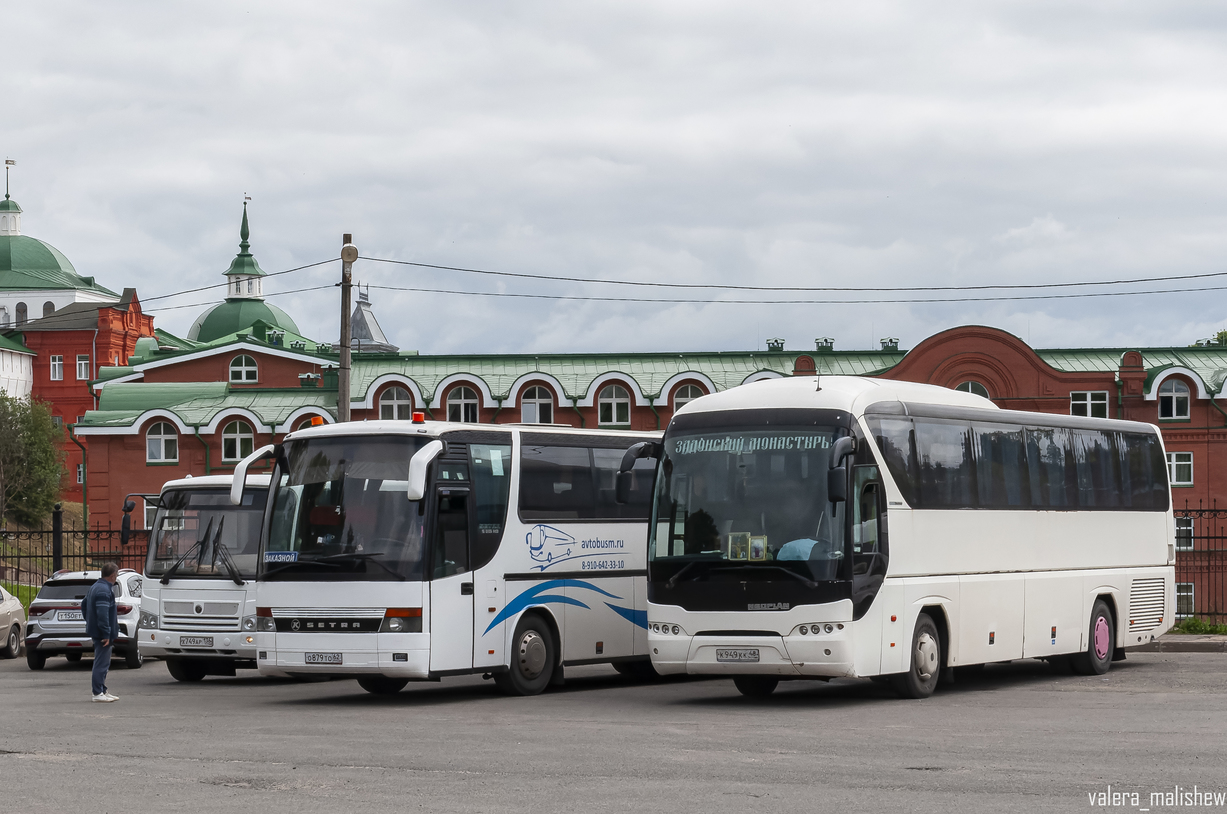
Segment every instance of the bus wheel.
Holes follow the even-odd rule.
[[[739,676],[734,678],[735,687],[743,696],[754,698],[764,698],[770,696],[775,690],[780,682],[778,678],[766,676]]]
[[[638,660],[615,662],[611,665],[617,673],[632,679],[642,681],[652,681],[662,678],[649,659]]]
[[[378,676],[362,676],[357,679],[359,686],[369,693],[377,695],[394,695],[400,692],[408,683],[408,679],[392,678],[380,675]]]
[[[552,678],[556,663],[556,649],[553,637],[548,627],[540,617],[534,614],[524,615],[517,626],[512,642],[511,662],[508,671],[495,674],[494,678],[501,691],[511,695],[536,695],[544,690]]]
[[[180,682],[198,682],[203,680],[207,673],[207,665],[200,661],[177,658],[170,658],[165,661],[171,677]]]
[[[892,685],[896,692],[904,698],[920,699],[928,697],[934,692],[938,682],[942,663],[940,638],[935,624],[927,614],[921,613],[918,617],[912,642],[910,667],[908,671],[892,677]]]
[[[1093,607],[1090,622],[1087,651],[1073,655],[1071,662],[1075,671],[1083,675],[1102,675],[1110,669],[1115,646],[1115,630],[1112,616],[1107,604],[1101,599],[1097,599]]]

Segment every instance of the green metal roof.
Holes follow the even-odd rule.
[[[0,235],[0,290],[60,290],[67,289],[91,291],[118,299],[118,294],[96,283],[93,277],[81,277],[67,258],[50,244],[25,235]]]
[[[1227,380],[1227,346],[1195,346],[1193,347],[1146,348],[1058,349],[1036,349],[1037,355],[1052,367],[1065,372],[1089,372],[1116,373],[1124,354],[1132,350],[1142,354],[1143,366],[1147,371],[1146,385],[1148,389],[1155,376],[1172,367],[1186,368],[1201,378],[1210,392],[1216,395],[1222,391]]]
[[[9,195],[6,193],[4,200],[0,202],[0,212],[13,212],[20,213],[23,211],[16,201],[10,199]]]
[[[246,203],[244,203],[243,215],[240,232],[240,251],[231,264],[229,269],[224,273],[228,275],[266,276],[249,250],[249,230]]]
[[[205,383],[112,383],[101,391],[98,410],[87,412],[79,427],[129,427],[147,410],[161,409],[175,414],[186,425],[201,425],[209,423],[222,411],[241,408],[251,411],[265,424],[271,426],[284,423],[295,410],[305,406],[314,406],[335,416],[336,391],[319,388],[265,390],[255,389],[237,389],[232,392],[226,382]]]
[[[23,345],[17,338],[21,334],[15,334],[11,336],[0,334],[0,349],[23,354],[34,355],[33,351]]]
[[[237,333],[248,332],[258,321],[299,336],[299,330],[296,324],[283,310],[262,300],[254,299],[228,299],[205,312],[196,320],[189,332],[188,339],[203,344],[221,344]]]

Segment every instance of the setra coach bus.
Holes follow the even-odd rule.
[[[630,445],[659,440],[661,434],[577,429],[547,425],[475,425],[427,421],[417,412],[411,421],[371,421],[312,427],[288,435],[283,444],[259,449],[235,468],[235,485],[254,461],[269,457],[274,463],[263,528],[257,591],[257,664],[262,675],[352,677],[369,693],[396,694],[410,681],[473,673],[490,676],[505,693],[530,695],[561,681],[565,665],[608,662],[627,674],[650,672],[646,635],[645,548],[654,463],[645,459],[624,477],[626,502],[614,500],[620,464]]]
[[[672,417],[661,444],[645,443],[628,450],[621,468],[628,471],[641,458],[659,457],[648,543],[648,616],[651,659],[657,672],[730,676],[744,695],[769,695],[782,679],[886,676],[900,695],[926,697],[953,668],[1035,657],[1088,674],[1106,672],[1127,646],[1147,643],[1171,627],[1174,613],[1174,526],[1162,438],[1155,426],[1124,421],[1001,410],[986,398],[940,387],[872,379],[821,376],[763,381],[694,400]]]

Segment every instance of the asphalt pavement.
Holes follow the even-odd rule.
[[[507,698],[477,676],[414,685],[392,698],[369,696],[352,681],[301,683],[261,678],[250,672],[191,685],[174,682],[161,663],[112,670],[109,686],[122,700],[108,705],[89,702],[89,660],[77,666],[55,658],[42,672],[30,672],[22,660],[0,661],[0,812],[252,811],[256,814],[365,811],[496,812],[937,812],[1139,810],[1095,805],[1099,792],[1139,792],[1140,807],[1149,807],[1150,792],[1227,790],[1227,657],[1220,653],[1133,653],[1104,677],[1058,675],[1037,660],[989,666],[978,679],[961,679],[925,701],[902,701],[871,681],[791,682],[766,701],[742,698],[729,680],[674,679],[644,684],[625,679],[606,667],[570,669],[565,686],[533,698]]]

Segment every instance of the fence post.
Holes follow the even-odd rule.
[[[52,535],[53,565],[54,571],[60,571],[63,567],[63,519],[62,504],[56,503],[52,515]]]

